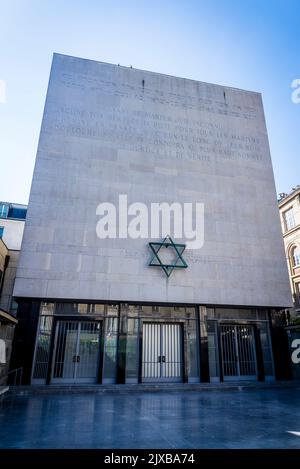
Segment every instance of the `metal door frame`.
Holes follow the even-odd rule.
[[[223,381],[253,381],[258,380],[258,369],[257,360],[256,345],[254,328],[253,324],[244,324],[234,323],[230,324],[224,323],[220,323],[219,328],[220,326],[220,335],[221,341],[220,339],[221,351],[221,361],[222,369]],[[253,358],[255,369],[255,374],[251,375],[241,375],[240,357],[238,341],[237,332],[237,327],[245,327],[245,326],[250,328],[252,332],[252,344]],[[222,327],[225,326],[234,328],[234,339],[233,339],[235,347],[236,364],[237,374],[235,375],[226,375],[224,368],[224,348],[222,336]]]
[[[101,346],[101,342],[102,326],[101,321],[97,321],[93,320],[91,321],[81,320],[77,320],[73,318],[68,319],[64,318],[62,319],[58,319],[55,321],[55,325],[54,344],[53,344],[51,369],[50,384],[65,384],[96,383],[98,382],[99,366],[99,361],[101,354],[100,348]],[[99,333],[98,335],[99,339],[99,344],[95,376],[94,378],[77,378],[77,371],[78,367],[77,365],[78,361],[74,361],[74,357],[79,357],[80,336],[82,323],[86,323],[84,322],[91,323],[100,324]],[[55,378],[53,377],[56,360],[55,360],[58,342],[58,333],[61,323],[74,323],[77,325],[76,330],[77,335],[76,340],[75,354],[73,357],[74,369],[72,378]]]
[[[173,321],[175,322],[169,321],[165,322],[161,321],[147,321],[142,322],[142,336],[141,359],[141,383],[162,382],[160,383],[168,382],[173,383],[183,382],[184,374],[183,372],[184,368],[184,356],[183,333],[183,322]],[[162,326],[172,325],[174,326],[178,326],[179,334],[179,338],[178,343],[180,358],[180,376],[170,377],[166,377],[162,376],[162,372],[164,361],[159,361],[160,365],[159,369],[160,371],[160,377],[143,377],[143,349],[144,345],[143,328],[144,326],[155,325],[159,326],[160,348],[160,360],[165,356],[162,355],[164,339],[163,338],[163,330]]]

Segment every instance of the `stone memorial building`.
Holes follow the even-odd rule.
[[[280,225],[269,146],[261,95],[258,93],[63,55],[54,54],[40,135],[14,295],[18,305],[18,324],[15,335],[13,367],[23,366],[23,383],[42,384],[65,383],[110,383],[181,382],[186,383],[285,379],[289,377],[288,350],[283,325],[282,309],[292,304]]]

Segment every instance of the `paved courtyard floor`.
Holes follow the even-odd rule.
[[[229,392],[207,391],[200,392],[152,393],[57,395],[40,395],[5,397],[0,404],[0,448],[7,448],[170,448],[300,448],[300,389],[273,389],[271,390],[250,390]]]

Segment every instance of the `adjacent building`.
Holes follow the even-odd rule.
[[[300,186],[296,186],[290,194],[280,194],[279,207],[285,250],[286,257],[288,265],[290,284],[293,300],[293,307],[292,315],[295,316],[300,312]]]
[[[293,307],[287,310],[288,320],[287,332],[292,354],[293,350],[293,341],[300,338],[300,185],[292,190],[290,194],[282,193],[278,202],[280,214],[285,251],[289,274],[291,292],[293,300]],[[299,363],[292,363],[293,376],[300,379]]]
[[[292,305],[261,94],[104,63],[55,54],[53,59],[14,293],[18,306],[18,324],[14,342],[13,367],[24,367],[24,383],[40,384],[67,383],[211,382],[228,381],[285,379],[290,377],[288,349],[282,310]],[[151,206],[170,208],[170,224],[163,217],[158,232],[153,230]],[[180,232],[176,211],[189,206],[193,230]],[[99,226],[104,228],[103,215],[115,215],[106,237],[99,235]],[[199,243],[191,245],[190,233],[194,231]],[[151,216],[145,223],[145,211]]]
[[[27,206],[23,205],[4,202],[0,202],[0,387],[6,385],[12,346],[15,325],[17,324],[16,314],[17,306],[13,299],[13,290],[17,266],[21,245],[27,209]]]

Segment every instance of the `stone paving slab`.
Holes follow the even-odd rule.
[[[278,381],[274,382],[239,382],[211,384],[211,383],[179,383],[139,384],[116,384],[104,385],[100,384],[88,385],[50,385],[10,386],[10,394],[21,395],[19,396],[64,394],[83,394],[128,393],[153,392],[171,393],[176,392],[189,392],[218,391],[240,391],[252,389],[261,389],[296,388],[300,388],[300,381],[287,381],[281,382]]]
[[[106,448],[115,449],[130,448],[136,449],[143,448],[168,448],[172,449],[183,448],[215,449],[230,448],[279,448],[300,449],[300,398],[299,387],[282,387],[270,389],[249,387],[241,392],[232,391],[224,392],[178,392],[169,394],[165,392],[150,392],[90,394],[86,393],[76,394],[65,393],[49,394],[16,395],[10,394],[0,402],[0,448],[59,448]]]

